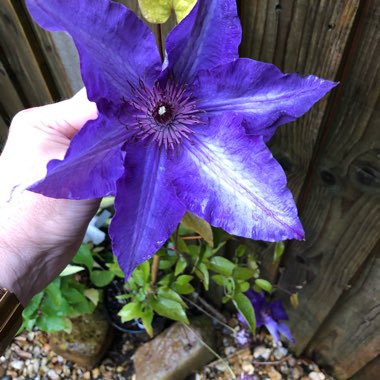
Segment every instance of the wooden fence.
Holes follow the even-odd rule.
[[[243,28],[241,55],[276,64],[284,71],[316,75],[341,82],[340,86],[297,122],[281,127],[271,142],[271,150],[287,172],[290,187],[298,202],[301,218],[306,231],[306,242],[288,242],[282,261],[276,264],[272,263],[271,246],[256,244],[265,274],[283,289],[292,292],[298,292],[300,305],[296,310],[289,306],[290,325],[297,342],[294,348],[298,354],[305,353],[333,372],[338,379],[374,380],[380,376],[380,239],[380,109],[379,104],[380,80],[380,0],[239,0],[238,4]],[[43,104],[70,96],[72,92],[59,56],[50,35],[31,22],[20,0],[2,0],[0,4],[0,144],[4,141],[10,120],[22,108]],[[126,4],[137,10],[135,0],[123,0]]]

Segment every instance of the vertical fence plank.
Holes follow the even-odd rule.
[[[376,358],[369,363],[357,373],[352,377],[351,376],[350,380],[373,380],[378,378],[379,377],[380,369],[380,356],[377,356]]]
[[[27,106],[32,106],[44,104],[51,102],[52,98],[25,34],[21,24],[13,7],[10,0],[2,0],[0,10],[0,56],[8,71],[12,70],[13,77],[16,87],[22,91]]]
[[[8,127],[3,119],[0,114],[0,154],[4,146],[5,142],[7,138],[8,132]]]
[[[351,289],[347,290],[336,305],[332,314],[314,337],[307,350],[308,356],[315,358],[319,364],[333,368],[334,375],[339,379],[347,379],[376,357],[380,351],[380,302],[378,298],[380,291],[379,275],[380,271],[380,240],[374,253],[366,263],[365,267]]]
[[[377,56],[380,46],[378,26],[380,21],[380,13],[379,0],[365,0],[360,11],[360,20],[355,31],[350,51],[345,61],[340,88],[332,109],[334,110],[327,121],[326,132],[321,141],[320,149],[310,177],[310,193],[306,194],[305,205],[302,216],[307,233],[306,242],[292,242],[287,252],[284,271],[280,280],[280,286],[291,291],[303,288],[300,292],[300,305],[298,309],[290,311],[291,326],[297,341],[296,352],[301,352],[310,341],[356,273],[371,252],[380,237],[380,100],[380,63]]]
[[[251,58],[276,64],[285,72],[298,72],[302,74],[314,74],[333,81],[337,78],[343,54],[358,8],[359,0],[341,1],[288,0],[284,1],[273,0],[263,1],[254,1],[238,0],[243,30],[243,37],[240,51],[242,56],[247,56]],[[327,106],[329,96],[317,103],[306,115],[295,122],[281,127],[270,142],[271,150],[286,172],[289,186],[295,198],[298,198],[310,165],[314,147]],[[259,246],[257,250],[262,262],[262,274],[272,281],[276,281],[278,263],[272,263],[271,246],[264,250]]]
[[[1,111],[2,117],[6,120],[11,120],[15,114],[24,108],[24,106],[17,92],[12,83],[12,81],[2,62],[0,57],[0,99]]]
[[[298,72],[303,75],[314,74],[330,80],[336,79],[342,57],[360,0],[338,1],[291,0],[283,1],[274,0],[264,1],[254,1],[240,0],[240,13],[243,30],[243,36],[240,55],[267,62],[273,63],[279,67],[285,72]],[[282,127],[278,130],[272,142],[272,150],[287,171],[289,186],[297,199],[309,167],[313,147],[315,143],[328,100],[324,99],[303,117],[296,122]]]
[[[26,8],[25,3],[17,0],[12,0],[13,6],[23,27],[26,36],[33,51],[46,83],[52,96],[54,101],[65,99],[71,97],[73,93],[68,77],[54,43],[50,33],[39,27],[39,25],[32,20]]]

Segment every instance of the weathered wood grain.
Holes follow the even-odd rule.
[[[48,103],[52,101],[52,98],[28,41],[15,11],[10,0],[2,0],[0,10],[0,31],[1,57],[2,61],[7,60],[7,67],[12,68],[13,78],[14,84],[20,96],[22,91],[23,101],[26,106],[34,106]]]
[[[0,104],[1,114],[6,120],[11,120],[15,114],[24,108],[24,106],[16,90],[13,85],[12,80],[2,62],[1,57],[0,60]]]
[[[379,377],[380,369],[380,356],[377,356],[377,357],[360,370],[360,371],[350,378],[350,380],[373,380],[378,378]]]
[[[0,154],[2,150],[4,145],[7,138],[8,132],[8,127],[2,117],[0,115]]]
[[[12,4],[16,12],[24,30],[24,32],[33,51],[50,93],[54,101],[70,98],[73,94],[68,77],[56,48],[50,33],[38,26],[31,18],[27,10],[24,2],[17,0],[12,0]]]
[[[280,286],[291,291],[300,289],[300,305],[297,311],[290,310],[291,325],[297,342],[296,349],[299,353],[305,348],[374,247],[380,237],[380,85],[380,62],[377,56],[380,46],[379,30],[380,14],[379,1],[364,1],[361,11],[360,21],[357,25],[349,52],[344,62],[340,87],[320,143],[319,154],[315,159],[309,185],[310,192],[305,195],[305,205],[302,216],[306,232],[306,242],[291,242],[285,261],[285,269],[280,280]]]
[[[276,64],[283,72],[298,72],[303,75],[312,74],[331,80],[337,80],[342,58],[358,8],[359,0],[342,1],[286,0],[251,1],[247,0],[238,1],[243,31],[243,36],[240,51],[242,56]],[[329,95],[317,104],[305,115],[295,122],[281,127],[276,133],[270,143],[271,150],[286,172],[289,186],[296,200],[300,193],[310,166],[314,148],[328,103]],[[273,282],[277,276],[278,264],[273,264],[271,255],[267,255],[265,251],[260,254],[264,274]]]
[[[316,359],[319,364],[333,369],[333,374],[339,379],[347,379],[376,357],[380,352],[380,283],[379,279],[380,269],[380,240],[373,254],[364,264],[364,268],[360,275],[351,288],[345,291],[327,321],[321,327],[307,349],[307,355]]]

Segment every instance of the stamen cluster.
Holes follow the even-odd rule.
[[[136,109],[136,133],[134,137],[139,140],[149,139],[158,144],[159,147],[164,146],[166,150],[173,149],[181,143],[185,139],[190,140],[190,136],[194,133],[193,127],[198,124],[202,123],[200,116],[200,112],[197,108],[195,102],[192,98],[186,91],[186,85],[178,85],[171,81],[167,82],[165,88],[162,89],[158,81],[153,88],[147,88],[141,80],[138,87],[131,85],[133,96],[133,100],[129,102]]]

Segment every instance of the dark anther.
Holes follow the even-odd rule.
[[[174,111],[172,106],[170,104],[166,103],[159,103],[155,108],[152,113],[153,118],[159,123],[162,124],[166,124],[171,121],[172,121],[174,115]]]
[[[336,182],[335,176],[331,173],[329,171],[323,170],[320,172],[320,176],[323,182],[328,185],[331,186],[335,184]]]

